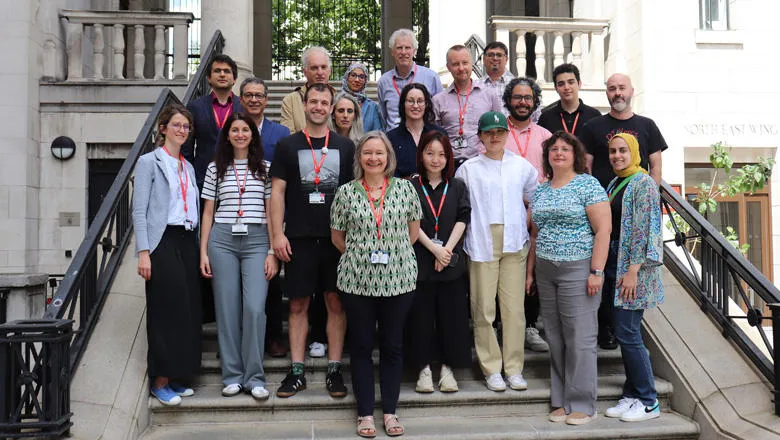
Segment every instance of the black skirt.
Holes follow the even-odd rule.
[[[146,282],[148,357],[148,372],[150,377],[162,376],[176,378],[197,374],[200,370],[201,358],[201,335],[202,311],[199,270],[199,254],[196,231],[186,231],[182,226],[168,226],[159,244],[151,254],[151,279]]]

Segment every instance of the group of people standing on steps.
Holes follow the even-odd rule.
[[[433,364],[439,365],[438,390],[458,392],[457,374],[472,363],[472,342],[488,390],[526,390],[529,385],[523,374],[525,349],[550,352],[552,422],[582,425],[596,418],[597,348],[621,348],[627,375],[622,397],[605,415],[627,421],[646,420],[660,415],[650,362],[639,330],[644,311],[664,301],[659,269],[662,261],[659,194],[661,152],[668,147],[654,122],[631,111],[634,90],[627,75],[613,74],[606,83],[610,111],[605,116],[579,99],[580,77],[576,65],[564,64],[553,69],[554,86],[561,99],[541,111],[541,89],[533,80],[507,72],[508,48],[501,42],[488,43],[483,56],[488,77],[473,81],[471,53],[459,44],[447,50],[447,67],[454,81],[444,89],[437,74],[412,60],[418,44],[411,30],[399,29],[388,40],[396,66],[378,80],[378,104],[365,95],[369,71],[358,62],[347,67],[339,93],[328,85],[332,64],[326,49],[312,46],[301,55],[306,84],[283,98],[281,125],[264,117],[269,91],[261,78],[247,78],[233,95],[238,66],[225,54],[211,59],[206,72],[213,92],[185,106],[171,105],[160,112],[156,150],[141,157],[136,165],[133,210],[139,273],[146,281],[150,392],[164,405],[176,405],[195,392],[182,383],[200,370],[201,323],[215,315],[225,397],[247,392],[260,401],[270,396],[263,367],[264,353],[286,356],[281,336],[281,292],[289,299],[290,370],[275,392],[277,397],[288,398],[307,388],[305,362],[310,314],[321,303],[325,336],[309,349],[328,356],[326,388],[332,398],[348,395],[340,365],[346,340],[358,413],[357,435],[375,437],[373,348],[378,339],[380,388],[384,430],[392,437],[405,433],[396,413],[404,364],[418,372],[416,392],[435,392]],[[284,283],[276,281],[283,265]]]

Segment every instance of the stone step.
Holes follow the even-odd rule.
[[[355,418],[356,404],[351,385],[347,397],[338,399],[328,396],[323,383],[312,383],[308,389],[290,398],[279,398],[275,396],[276,386],[270,385],[271,396],[267,401],[259,402],[245,394],[229,398],[221,396],[221,385],[195,386],[196,395],[184,399],[181,405],[174,407],[166,407],[150,397],[151,425],[169,425],[195,423],[204,423],[315,420],[351,420]],[[397,412],[404,417],[417,417],[450,415],[469,416],[535,416],[547,414],[550,409],[550,379],[528,378],[529,390],[517,391],[494,392],[487,389],[483,381],[463,380],[459,382],[460,391],[456,393],[442,393],[422,394],[415,392],[413,383],[402,383]],[[620,398],[625,377],[621,375],[599,376],[597,409],[602,413]],[[662,408],[668,410],[672,386],[669,382],[656,378],[656,386]],[[378,383],[374,395],[379,396]]]
[[[601,416],[587,425],[575,426],[549,422],[545,416],[465,417],[454,417],[443,415],[432,417],[415,417],[402,415],[401,419],[406,431],[402,439],[429,440],[455,440],[516,439],[521,440],[544,439],[662,439],[695,439],[699,438],[699,428],[694,422],[673,412],[663,412],[660,418],[639,423],[627,423]],[[356,440],[356,422],[351,419],[335,421],[302,421],[263,423],[242,423],[190,424],[179,426],[154,426],[142,436],[142,440],[244,440],[248,439],[285,440],[323,439],[332,440]],[[381,414],[377,413],[377,438],[386,438],[381,423]]]

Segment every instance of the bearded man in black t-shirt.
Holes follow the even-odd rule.
[[[588,167],[601,184],[605,188],[615,176],[608,158],[608,143],[616,133],[630,133],[639,141],[641,165],[658,184],[661,180],[661,152],[668,148],[667,144],[654,121],[649,118],[634,114],[631,107],[631,100],[634,94],[634,90],[629,77],[622,74],[614,74],[607,81],[607,96],[611,109],[608,114],[591,119],[583,128],[581,139],[585,145],[588,155]]]

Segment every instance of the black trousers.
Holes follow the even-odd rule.
[[[200,371],[201,361],[201,334],[202,316],[199,267],[199,253],[196,231],[186,231],[182,226],[168,226],[159,244],[151,254],[151,279],[145,283],[145,289],[147,305],[148,373],[151,378],[159,376],[179,378],[196,374]]]
[[[465,368],[471,365],[471,347],[473,339],[469,327],[469,305],[466,288],[461,277],[450,281],[434,281],[418,282],[413,303],[407,319],[406,332],[406,351],[408,358],[407,364],[413,366],[416,371],[431,363],[431,361],[437,359],[442,363],[455,368]]]
[[[614,240],[610,242],[608,257],[604,270],[605,274],[600,306],[598,310],[599,339],[604,338],[608,335],[614,335],[615,324],[614,319],[614,294],[616,282],[617,256],[618,242]]]
[[[346,311],[349,330],[348,339],[351,361],[352,384],[358,405],[358,416],[372,416],[375,402],[374,387],[374,372],[372,358],[375,329],[378,323],[378,334],[380,354],[380,388],[383,414],[395,414],[398,401],[403,370],[403,338],[405,321],[414,299],[414,291],[401,295],[389,297],[375,297],[356,295],[345,293],[341,294],[342,303]]]
[[[268,292],[266,299],[266,334],[265,339],[267,348],[271,341],[284,342],[283,325],[284,312],[282,298],[282,291],[280,277],[277,276],[269,281]]]

